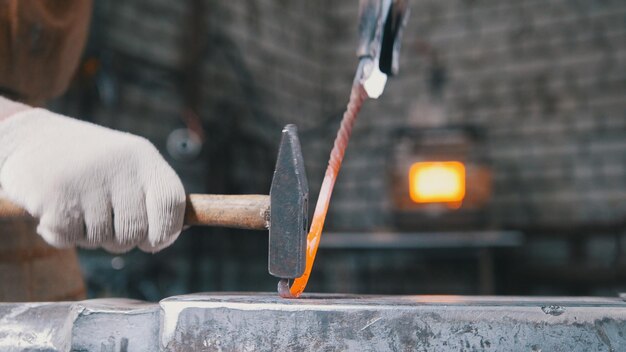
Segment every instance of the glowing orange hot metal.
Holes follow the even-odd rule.
[[[350,99],[346,110],[343,115],[342,121],[336,137],[319,195],[313,217],[310,230],[307,237],[306,265],[304,274],[300,277],[296,279],[289,290],[287,282],[279,283],[279,294],[285,298],[292,298],[299,297],[306,287],[313,265],[319,244],[324,223],[335,182],[340,169],[345,152],[352,130],[353,126],[364,101],[368,96],[361,84],[353,84],[351,92]]]

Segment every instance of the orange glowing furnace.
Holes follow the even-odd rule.
[[[412,201],[416,203],[451,203],[451,205],[460,205],[465,196],[466,182],[466,176],[465,167],[463,163],[456,161],[430,161],[426,162],[417,162],[411,165],[409,172],[409,194]]]
[[[478,127],[464,126],[455,127],[425,128],[399,128],[394,134],[394,144],[390,150],[387,179],[391,209],[391,218],[396,229],[403,231],[452,231],[483,228],[492,223],[489,211],[489,203],[492,191],[492,171],[484,141],[484,135]]]

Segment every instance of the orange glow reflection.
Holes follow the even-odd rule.
[[[416,203],[457,203],[460,205],[465,196],[465,166],[460,162],[452,161],[438,162],[418,162],[413,164],[409,171],[409,182],[410,198]]]

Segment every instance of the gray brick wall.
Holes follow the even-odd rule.
[[[426,126],[465,123],[478,125],[486,130],[489,157],[493,163],[495,190],[492,206],[493,217],[502,225],[519,225],[606,222],[622,219],[626,214],[626,12],[626,3],[618,1],[535,1],[513,2],[439,0],[411,2],[412,14],[404,37],[400,76],[388,82],[387,90],[379,101],[369,101],[358,122],[339,181],[330,216],[332,226],[349,229],[389,226],[387,195],[380,187],[361,192],[351,190],[364,188],[373,179],[385,179],[385,151],[389,151],[388,131],[404,124]],[[352,2],[341,2],[339,11],[328,11],[328,21],[335,38],[330,69],[335,72],[332,90],[338,97],[346,96],[354,66],[354,35],[356,8]],[[430,60],[423,54],[425,45],[437,53],[448,75],[440,100],[429,95]],[[364,222],[363,208],[377,215]],[[360,204],[359,210],[351,211],[353,203]]]
[[[356,124],[327,218],[327,230],[373,231],[393,228],[386,172],[394,142],[391,132],[398,128],[473,124],[485,129],[487,153],[494,169],[494,195],[489,208],[496,227],[611,223],[626,216],[626,2],[619,0],[488,1],[484,0],[411,0],[411,18],[405,31],[399,76],[390,80],[381,99],[367,101]],[[264,193],[268,190],[280,129],[286,123],[298,123],[314,205],[357,63],[355,58],[357,1],[206,0],[207,50],[202,61],[199,114],[207,130],[207,148],[233,159],[229,165],[216,164],[204,155],[193,163],[170,160],[190,192],[207,192],[220,168],[230,168],[221,175],[240,187],[225,190],[236,193]],[[82,85],[51,105],[54,110],[148,137],[164,152],[167,135],[180,126],[186,104],[181,79],[184,58],[189,46],[186,32],[190,1],[130,0],[113,2],[97,1],[88,53],[101,59],[100,75],[88,85]],[[275,290],[275,283],[265,275],[264,237],[194,228],[161,257],[139,257],[160,270],[140,270],[136,281],[163,282],[159,297],[180,293],[205,290]],[[422,252],[373,252],[329,251],[317,265],[310,291],[397,293],[473,293],[473,267],[458,261],[457,254],[430,257]],[[572,244],[560,238],[529,238],[528,245],[496,261],[504,284],[497,292],[524,294],[605,294],[624,282],[603,276],[602,287],[579,284],[575,289],[554,287],[562,273],[556,270],[543,287],[516,275],[534,269],[539,274],[552,265],[572,266]],[[589,261],[601,263],[619,255],[614,237],[607,238],[610,229],[585,247]],[[440,87],[432,87],[433,68],[444,69],[446,79]],[[606,271],[601,267],[584,275],[586,280]],[[129,290],[131,295],[150,300],[157,297]],[[175,278],[158,276],[169,271]]]
[[[509,2],[442,0],[412,0],[412,12],[403,42],[400,75],[389,81],[384,95],[378,101],[368,100],[357,123],[338,183],[327,223],[331,229],[371,230],[391,227],[386,170],[393,141],[390,132],[403,126],[442,126],[456,124],[474,124],[486,130],[488,152],[494,171],[493,218],[505,225],[529,225],[561,222],[564,218],[574,222],[613,221],[626,214],[626,4],[622,1],[568,1],[564,0]],[[269,146],[275,147],[280,126],[294,122],[300,127],[313,198],[317,194],[342,109],[346,104],[356,64],[355,52],[357,2],[259,0],[255,1],[206,1],[206,16],[208,51],[203,62],[201,118],[212,126],[231,119]],[[178,80],[186,47],[184,31],[189,11],[187,2],[133,0],[98,3],[95,15],[96,44],[108,50],[104,58],[119,98],[114,104],[97,105],[88,118],[105,125],[144,135],[162,149],[169,131],[180,126],[180,116],[185,107]],[[201,190],[209,166],[201,160],[193,164],[173,162],[191,190]],[[447,77],[439,95],[431,93],[430,81],[433,65],[427,53],[436,53]]]
[[[283,124],[297,123],[303,131],[317,127],[320,119],[331,114],[327,102],[329,95],[325,89],[326,43],[322,35],[326,31],[323,20],[325,10],[322,2],[283,2],[263,0],[259,1],[204,1],[207,50],[203,55],[200,80],[201,100],[198,114],[205,124],[209,139],[227,133],[224,126],[238,126],[267,148],[272,164]],[[88,56],[96,56],[101,62],[102,67],[95,95],[103,95],[102,89],[109,87],[114,97],[108,101],[101,97],[86,110],[81,108],[84,94],[71,92],[51,105],[53,109],[117,129],[145,136],[164,152],[168,133],[182,126],[180,118],[186,108],[182,84],[183,60],[192,43],[186,42],[191,2],[130,0],[122,2],[96,2]],[[203,157],[191,164],[169,160],[181,175],[189,191],[204,192],[211,168],[217,168]],[[268,175],[249,192],[263,193],[268,191],[273,164],[260,171]],[[239,172],[242,185],[255,177],[254,172]],[[243,145],[244,141],[232,140],[232,145]],[[318,144],[317,138],[309,138],[309,142]],[[233,169],[243,169],[245,165],[234,165]],[[251,154],[244,148],[238,152]]]

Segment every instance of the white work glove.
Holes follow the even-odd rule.
[[[150,142],[143,138],[59,115],[43,109],[27,107],[24,111],[17,112],[7,119],[0,121],[0,187],[7,197],[21,206],[40,221],[36,231],[50,244],[57,247],[79,246],[90,248],[102,247],[111,252],[125,252],[136,246],[147,252],[155,252],[171,244],[178,236],[182,228],[185,208],[185,191],[179,178]]]

